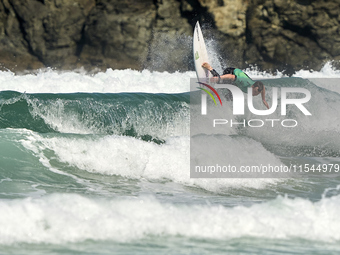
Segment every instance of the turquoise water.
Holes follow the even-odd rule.
[[[61,81],[69,86],[83,80],[89,79],[93,85],[84,92],[79,84],[74,90],[68,93],[39,91],[25,93],[14,85],[12,91],[0,91],[0,254],[250,254],[338,254],[340,249],[340,221],[338,216],[340,209],[340,176],[322,177],[314,173],[301,178],[275,179],[190,179],[189,161],[190,153],[190,92],[180,90],[179,74],[167,74],[154,85],[154,76],[162,74],[139,73],[150,91],[134,92],[97,90],[98,78],[70,73],[69,81],[61,74],[52,73],[43,78],[46,82]],[[235,153],[230,160],[238,156],[259,162],[264,154],[271,163],[328,164],[340,164],[339,119],[338,109],[340,96],[337,92],[318,87],[304,79],[265,81],[278,87],[289,84],[308,88],[312,94],[312,99],[307,106],[314,116],[308,120],[293,109],[289,109],[289,117],[296,118],[302,125],[287,132],[280,127],[257,129],[246,128],[231,130],[229,140]],[[30,91],[32,77],[23,75],[13,77],[9,81],[21,80],[23,87]],[[133,78],[126,84],[117,78],[116,86],[133,86],[136,82]],[[249,153],[242,147],[245,141],[256,150]],[[174,92],[160,93],[173,84]],[[125,70],[126,75],[132,75],[132,70]],[[269,85],[267,101],[271,101]],[[182,84],[190,83],[186,78]]]

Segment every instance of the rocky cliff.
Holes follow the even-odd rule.
[[[193,25],[200,20],[205,35],[209,40],[214,42],[220,57],[228,59],[228,64],[244,68],[249,65],[257,65],[262,69],[283,69],[290,70],[304,68],[319,69],[326,60],[340,60],[340,0],[162,0],[0,0],[0,67],[15,70],[36,69],[42,67],[53,67],[63,69],[72,69],[82,67],[88,69],[125,68],[175,71],[179,70],[184,71],[192,68],[191,55]]]

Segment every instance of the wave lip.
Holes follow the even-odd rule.
[[[25,128],[42,133],[51,132],[89,134],[107,134],[124,135],[149,139],[164,139],[173,135],[183,135],[189,133],[189,113],[188,109],[189,97],[188,93],[174,94],[127,93],[111,94],[85,93],[63,94],[23,94],[16,92],[7,91],[5,92],[0,92],[0,128]]]

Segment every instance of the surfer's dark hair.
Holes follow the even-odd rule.
[[[230,67],[226,68],[223,72],[223,75],[228,74],[233,74],[233,71],[236,69],[232,67]]]
[[[264,84],[260,81],[256,81],[253,85],[254,89],[256,87],[258,87],[258,92],[261,92],[264,88]]]

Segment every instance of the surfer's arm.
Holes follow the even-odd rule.
[[[211,69],[213,70],[209,70],[210,72],[213,76],[214,77],[210,78],[210,81],[213,82],[219,82],[220,80],[220,75],[214,70],[216,69]]]
[[[262,92],[261,90],[261,95],[263,103],[267,108],[268,110],[269,108],[269,106],[265,99],[265,88],[264,86]]]
[[[209,70],[210,72],[213,76],[214,77],[220,77],[220,76],[215,69],[211,69],[213,70]]]
[[[221,79],[225,79],[229,80],[234,81],[236,80],[236,76],[232,74],[227,74],[220,76]]]

